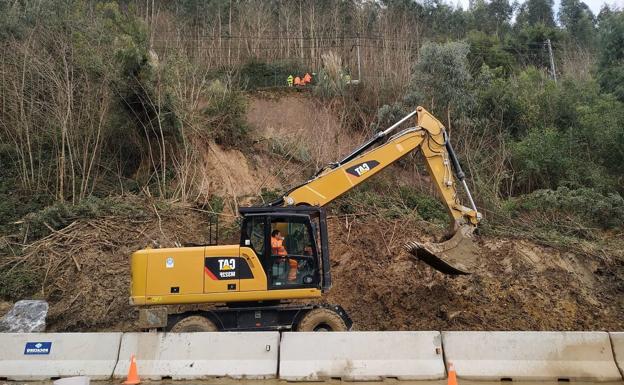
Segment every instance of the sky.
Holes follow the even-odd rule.
[[[603,4],[607,3],[611,6],[614,6],[618,8],[624,8],[624,0],[581,0],[588,5],[594,14],[597,15],[599,12]],[[458,0],[458,3],[465,9],[467,9],[470,0]],[[559,0],[555,0],[555,5],[554,9],[555,13],[555,17],[557,16],[559,7]],[[451,1],[451,3],[456,3],[455,1]]]

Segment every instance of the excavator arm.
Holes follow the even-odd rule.
[[[425,160],[429,173],[450,216],[453,235],[448,241],[441,243],[428,243],[410,242],[406,246],[410,253],[435,268],[447,274],[467,274],[474,266],[476,257],[475,249],[471,241],[472,234],[481,217],[477,210],[465,180],[465,176],[449,141],[443,126],[437,119],[422,107],[418,108],[387,129],[379,133],[339,162],[330,165],[321,170],[311,179],[287,192],[283,197],[268,205],[273,206],[288,206],[299,205],[324,206],[362,183],[414,150],[420,150]],[[457,188],[457,180],[462,185],[470,202],[470,208],[461,204]],[[416,126],[396,132],[397,127],[417,114]]]

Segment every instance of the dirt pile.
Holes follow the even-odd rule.
[[[225,149],[213,143],[209,143],[203,155],[202,179],[199,189],[207,196],[215,195],[229,197],[236,197],[257,196],[262,189],[283,189],[283,185],[278,177],[279,173],[275,172],[272,161],[265,156],[258,156],[255,150],[250,151],[246,154],[236,149]]]
[[[610,252],[602,256],[581,255],[543,247],[524,240],[478,238],[482,267],[471,276],[449,278],[414,260],[403,249],[403,244],[410,239],[427,240],[432,231],[440,231],[423,222],[408,220],[388,220],[372,217],[343,217],[330,219],[330,229],[333,288],[323,301],[342,305],[353,318],[357,330],[621,330],[624,326],[621,315],[624,310],[624,255]],[[206,241],[207,220],[202,214],[187,207],[174,206],[166,210],[151,211],[141,220],[113,217],[79,221],[33,244],[23,260],[46,277],[41,290],[51,306],[47,323],[52,331],[136,330],[137,310],[128,305],[130,277],[129,257],[134,250],[150,245],[167,247],[187,243],[201,243]]]
[[[401,250],[406,240],[426,240],[427,226],[416,222],[358,218],[352,221],[342,218],[333,220],[331,224],[334,287],[326,300],[344,305],[361,330],[620,330],[624,325],[621,315],[624,310],[624,252],[606,249],[603,255],[580,254],[544,247],[525,240],[486,238],[478,238],[481,267],[470,276],[447,277],[433,270],[423,263],[412,260],[408,253]]]

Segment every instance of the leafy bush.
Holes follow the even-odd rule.
[[[338,199],[336,204],[338,211],[344,214],[367,213],[373,212],[387,218],[396,219],[411,216],[416,216],[428,222],[439,224],[446,224],[449,220],[448,214],[442,203],[434,197],[411,187],[405,186],[396,187],[391,185],[385,180],[369,180],[357,189],[350,192],[344,197]]]
[[[604,229],[624,229],[624,199],[619,193],[611,193],[603,194],[591,188],[570,189],[565,187],[561,187],[556,190],[538,190],[518,198],[508,201],[504,209],[514,217],[535,214],[548,217],[547,224],[554,227],[572,220],[579,224],[589,224]]]
[[[496,36],[479,31],[472,31],[468,33],[467,41],[470,46],[470,52],[468,55],[468,60],[471,65],[472,73],[477,73],[484,64],[491,68],[495,69],[499,68],[505,75],[509,75],[512,71],[515,65],[513,56],[509,53],[505,51],[503,45]]]
[[[283,192],[279,190],[270,189],[262,187],[260,194],[260,198],[261,202],[255,202],[258,204],[263,204],[275,201],[283,195]]]
[[[470,89],[471,76],[468,66],[467,56],[469,52],[469,45],[463,42],[450,42],[442,44],[429,42],[424,44],[419,51],[418,61],[413,65],[412,76],[405,99],[407,105],[428,105],[430,110],[439,116],[447,116],[451,113],[469,107],[473,101],[472,93]]]
[[[23,266],[18,265],[12,269],[8,269],[0,271],[0,282],[3,282],[0,286],[0,297],[12,301],[16,301],[29,296],[41,288],[41,282],[43,277],[33,270]]]
[[[449,221],[449,215],[443,204],[433,196],[425,194],[409,187],[399,187],[399,193],[400,197],[404,203],[408,208],[415,208],[419,215],[425,220],[431,222],[443,223]]]
[[[231,85],[225,84],[218,80],[214,80],[208,91],[209,105],[203,111],[210,121],[208,129],[211,136],[218,144],[229,146],[241,145],[247,142],[249,130],[245,117],[247,106],[247,101],[242,93],[233,89]]]
[[[302,163],[308,163],[311,159],[311,155],[308,147],[305,142],[288,140],[288,138],[275,137],[269,139],[269,148],[271,152],[280,156]]]
[[[624,63],[622,59],[624,55],[624,11],[607,13],[606,17],[601,21],[600,26],[601,31],[600,38],[598,68],[598,79],[603,90],[616,96],[620,101],[624,102]]]
[[[529,191],[535,188],[555,188],[570,177],[575,171],[572,167],[572,158],[568,157],[566,153],[566,149],[562,144],[566,143],[565,137],[555,129],[551,128],[544,129],[534,129],[530,131],[526,137],[512,145],[512,158],[517,174],[520,183],[526,186]]]
[[[238,70],[239,76],[240,87],[249,90],[253,90],[264,87],[269,87],[286,86],[288,76],[300,76],[306,72],[302,64],[295,60],[276,62],[268,62],[252,59],[244,65]]]

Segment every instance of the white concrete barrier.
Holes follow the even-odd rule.
[[[624,332],[609,332],[610,336],[616,363],[624,380]]]
[[[407,380],[443,379],[445,375],[440,333],[432,330],[422,332],[341,332],[327,333],[309,332],[283,333],[280,345],[280,379],[292,381],[316,381],[331,378],[340,378],[350,381],[363,381],[380,380],[384,378],[395,378]]]
[[[136,356],[138,372],[141,379],[159,380],[164,378],[179,379],[203,379],[217,377],[243,378],[258,379],[277,377],[279,340],[279,332],[199,332],[197,333],[124,333],[122,340],[118,363],[114,372],[114,378],[123,378],[127,375],[132,353]]]
[[[442,338],[446,363],[453,363],[459,378],[497,381],[503,378],[522,381],[543,381],[563,379],[582,381],[613,381],[622,380],[614,361],[609,336],[606,332],[442,332]]]
[[[121,333],[0,333],[0,378],[19,381],[28,380],[44,380],[69,376],[87,376],[95,380],[103,380],[110,379],[116,364],[121,340]]]

